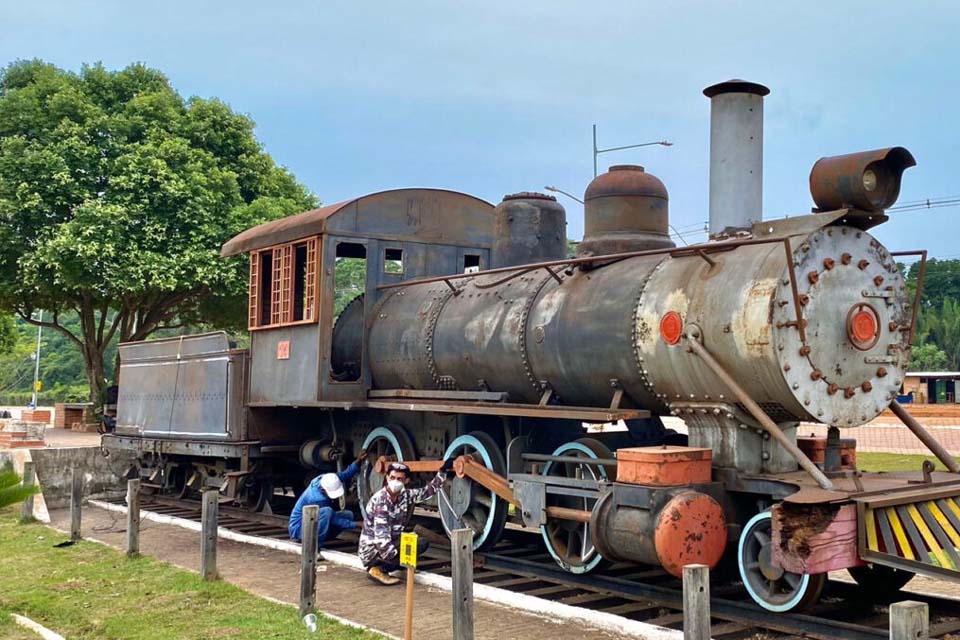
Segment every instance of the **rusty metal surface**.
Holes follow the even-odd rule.
[[[669,235],[668,198],[667,190],[658,178],[645,172],[643,167],[635,165],[615,165],[607,172],[595,178],[586,189],[584,197],[585,234],[577,250],[580,255],[600,255],[612,253],[674,247]]]
[[[721,380],[725,386],[733,392],[756,420],[772,438],[778,442],[817,483],[823,490],[833,490],[833,484],[823,473],[797,446],[794,438],[788,437],[783,431],[713,357],[698,341],[699,332],[695,333],[691,332],[686,343],[709,367]]]
[[[818,208],[822,210],[829,210],[851,207],[867,211],[880,211],[892,205],[899,195],[901,173],[917,163],[908,150],[902,147],[891,147],[882,149],[822,158],[817,161],[812,168],[809,179],[811,195]]]
[[[364,296],[361,294],[348,303],[337,318],[332,331],[331,350],[331,376],[338,380],[356,380],[361,376],[362,368],[362,356],[364,332]]]
[[[714,448],[718,464],[751,473],[795,470],[795,457],[766,438],[760,422],[714,373],[681,345],[667,344],[657,331],[665,314],[673,312],[702,328],[703,340],[719,363],[775,424],[818,419],[843,426],[862,424],[881,412],[899,375],[900,352],[889,353],[886,333],[873,350],[861,351],[848,344],[845,321],[851,307],[877,293],[883,331],[891,321],[900,323],[905,296],[900,277],[884,249],[864,231],[832,225],[807,236],[710,243],[691,248],[634,252],[607,257],[591,270],[568,268],[548,276],[540,267],[584,264],[582,258],[486,272],[440,284],[429,280],[404,286],[405,295],[386,299],[371,329],[371,337],[393,335],[394,340],[379,340],[373,379],[389,381],[389,386],[507,392],[511,401],[534,402],[539,395],[551,403],[599,407],[621,402],[656,412],[672,412],[689,422],[692,445]],[[409,361],[395,358],[399,354],[417,354],[423,361],[412,378]],[[892,360],[885,380],[875,358]],[[785,441],[792,439],[793,425],[784,425]]]
[[[251,359],[250,402],[274,402],[284,404],[294,404],[317,399],[319,346],[317,337],[318,331],[317,325],[298,325],[251,332]],[[284,351],[280,343],[286,343],[286,358],[278,357],[278,351]]]
[[[711,98],[724,93],[745,93],[754,94],[762,97],[768,95],[770,92],[769,88],[763,85],[740,79],[732,79],[706,87],[703,91],[704,96]]]
[[[491,267],[503,267],[564,258],[567,254],[566,231],[566,211],[553,197],[540,193],[524,192],[505,196],[494,210],[494,235],[491,250]]]
[[[921,303],[925,278],[928,251],[924,250],[918,250],[916,251],[907,251],[891,252],[890,256],[895,257],[910,255],[916,255],[920,256],[920,265],[915,290],[913,302],[911,306],[912,311],[910,328],[907,343],[912,346],[914,340],[916,329],[918,316]]]
[[[806,341],[790,323],[796,316],[790,305],[773,307],[771,335],[776,344],[779,367],[796,401],[813,420],[841,427],[863,424],[882,412],[899,391],[907,356],[907,340],[910,323],[905,282],[889,252],[865,231],[844,226],[831,226],[817,231],[794,245],[795,271],[806,329]],[[862,344],[849,334],[848,321],[858,310],[865,310],[874,315],[878,331],[874,339]],[[776,293],[777,300],[791,300],[791,287],[782,283],[787,276],[785,271]]]
[[[727,541],[726,520],[721,505],[711,497],[696,491],[682,491],[672,498],[663,508],[657,517],[654,533],[654,544],[659,564],[671,575],[681,577],[684,566],[691,564],[704,564],[711,568],[716,567],[723,555]]]
[[[244,408],[246,351],[231,350],[225,332],[213,333],[121,344],[120,349],[120,376],[122,380],[117,401],[117,434],[200,440],[237,441],[247,439],[246,412]]]
[[[374,193],[262,224],[244,231],[225,243],[221,249],[221,256],[225,257],[329,232],[373,238],[409,239],[453,245],[487,247],[491,244],[493,228],[491,204],[467,194],[439,189],[397,189]]]
[[[548,418],[594,422],[614,422],[621,420],[649,417],[650,412],[643,409],[621,409],[613,410],[601,408],[557,405],[541,406],[534,404],[500,403],[456,401],[445,402],[424,400],[371,400],[364,403],[356,403],[355,408],[383,409],[405,411],[470,414],[475,415],[511,416],[540,418]]]
[[[942,445],[901,405],[894,399],[889,406],[892,411],[910,430],[938,459],[948,470],[954,473],[960,473],[960,466],[954,457],[950,455]]]
[[[418,278],[396,283],[382,284],[378,288],[382,290],[396,288],[415,286],[429,283],[442,282],[456,283],[465,280],[497,274],[518,273],[527,273],[549,267],[554,267],[584,265],[588,267],[602,266],[629,258],[645,256],[659,256],[684,257],[693,255],[722,253],[745,246],[768,245],[783,240],[776,236],[775,238],[759,238],[729,239],[721,241],[713,241],[676,248],[663,248],[646,250],[621,252],[603,255],[579,257],[540,262],[516,267],[508,267],[484,270],[477,272]]]

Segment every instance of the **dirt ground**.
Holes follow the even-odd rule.
[[[318,609],[394,636],[403,636],[404,590],[403,586],[385,587],[372,583],[362,572],[321,562],[318,573],[316,602]],[[221,539],[218,546],[218,567],[222,578],[256,594],[290,603],[296,603],[299,592],[300,556],[293,554]],[[526,640],[578,640],[582,638],[612,640],[618,636],[569,621],[555,621],[498,605],[475,601],[475,630],[477,639],[500,640],[519,638]],[[199,533],[174,526],[143,520],[141,527],[141,552],[193,571],[199,571]],[[416,585],[414,637],[440,640],[451,637],[452,618],[451,593]],[[83,509],[82,535],[121,549],[125,543],[125,515],[88,506]],[[50,524],[61,529],[69,529],[69,510],[53,510]]]

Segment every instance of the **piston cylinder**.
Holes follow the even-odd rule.
[[[612,492],[606,494],[597,501],[592,513],[590,530],[595,547],[605,559],[660,565],[670,574],[681,578],[683,566],[690,564],[704,564],[713,569],[722,558],[727,542],[726,522],[721,505],[712,497],[702,492],[684,487],[668,489],[617,484]]]
[[[536,262],[564,259],[567,255],[565,210],[553,196],[531,192],[523,192],[504,196],[503,200],[494,210],[495,227],[491,256],[492,268],[508,267]]]
[[[674,247],[669,235],[668,196],[666,188],[658,178],[645,172],[643,167],[635,165],[618,165],[610,167],[608,172],[596,177],[588,186],[584,194],[585,214],[585,236],[578,250],[581,255],[596,255]]]

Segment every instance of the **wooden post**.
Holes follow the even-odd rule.
[[[70,541],[75,542],[81,540],[81,505],[83,493],[83,472],[72,466],[71,473],[71,487],[70,518],[71,522],[70,529]]]
[[[317,539],[318,531],[318,519],[319,507],[315,505],[306,505],[302,511],[302,525],[301,538],[302,542],[301,557],[301,573],[299,610],[302,617],[314,611],[315,603],[316,566],[318,547]]]
[[[218,576],[217,569],[217,551],[219,490],[215,488],[203,488],[202,499],[202,528],[200,572],[204,580],[216,580]]]
[[[684,640],[710,640],[711,625],[710,602],[709,567],[700,563],[683,566],[683,622]]]
[[[890,640],[929,640],[929,609],[928,604],[914,601],[904,601],[890,605]]]
[[[412,640],[413,636],[413,606],[415,575],[415,568],[408,565],[406,574],[407,580],[406,584],[405,605],[405,611],[404,640]]]
[[[30,487],[36,484],[34,462],[30,461],[25,461],[23,470],[22,483],[24,487]],[[21,520],[29,520],[33,518],[34,504],[34,498],[32,494],[23,501],[21,507]]]
[[[132,557],[139,554],[140,507],[140,498],[141,480],[138,478],[128,480],[126,501],[127,503],[127,522],[126,551],[128,556]]]
[[[452,566],[453,633],[453,639],[458,640],[473,640],[474,636],[473,568],[473,542],[474,532],[470,529],[458,529],[451,532]]]

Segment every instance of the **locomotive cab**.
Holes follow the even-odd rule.
[[[365,400],[370,386],[370,369],[365,353],[364,330],[381,294],[381,286],[415,278],[460,273],[472,268],[488,267],[493,228],[492,205],[463,193],[430,189],[402,189],[376,193],[259,225],[238,235],[223,246],[221,255],[250,254],[250,275],[248,324],[251,336],[250,408],[328,406]]]

